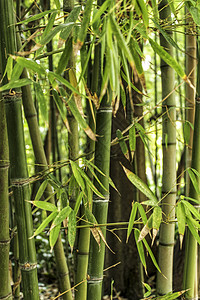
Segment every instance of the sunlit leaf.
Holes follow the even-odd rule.
[[[154,205],[156,205],[158,201],[156,197],[146,184],[136,175],[132,172],[126,168],[122,165],[123,168],[128,178],[132,183],[133,184],[144,194],[151,200]]]
[[[27,78],[22,78],[24,79],[19,79],[14,81],[10,81],[9,83],[4,85],[0,87],[0,92],[12,89],[19,88],[23,86],[24,86],[28,85],[32,83],[32,80]]]
[[[53,248],[58,238],[60,231],[61,224],[60,224],[56,226],[51,229],[49,239],[51,249]]]
[[[37,201],[28,201],[30,202],[37,207],[42,209],[45,210],[50,211],[54,212],[52,211],[57,211],[57,207],[53,204],[45,201],[39,201],[35,200]]]
[[[129,220],[128,228],[127,233],[127,238],[126,242],[128,242],[128,239],[132,231],[135,220],[137,209],[138,203],[136,202],[132,204],[132,208]]]
[[[36,200],[40,200],[47,186],[48,182],[47,180],[46,180],[42,182],[36,194],[35,199]]]
[[[37,229],[34,233],[34,237],[35,236],[41,233],[47,226],[56,216],[58,213],[59,212],[55,211],[51,213],[42,223]]]
[[[76,215],[74,211],[72,210],[69,215],[68,226],[68,241],[71,248],[71,251],[73,251],[73,247],[75,242],[76,236]]]
[[[58,225],[62,223],[64,219],[68,217],[72,210],[70,206],[66,206],[68,207],[63,208],[58,214],[54,220],[52,224],[51,229]]]

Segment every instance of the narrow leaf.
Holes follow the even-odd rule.
[[[142,241],[138,242],[139,237],[140,233],[140,232],[136,227],[134,231],[135,240],[138,251],[140,258],[141,261],[145,269],[145,272],[147,272],[146,267],[146,263],[144,250]]]
[[[129,220],[128,228],[127,233],[127,237],[126,242],[128,242],[128,239],[132,231],[135,220],[137,209],[138,203],[136,202],[132,204],[132,208]]]
[[[38,190],[35,197],[35,200],[40,200],[47,186],[48,182],[46,179],[45,181],[43,181]]]
[[[51,249],[51,251],[54,246],[58,238],[60,232],[61,222],[60,224],[56,226],[53,228],[52,229],[50,232],[49,240]]]
[[[62,223],[65,218],[67,218],[72,210],[70,206],[66,206],[68,207],[63,208],[58,214],[54,220],[51,226],[51,229],[50,230],[56,226]]]
[[[75,211],[72,210],[70,214],[69,213],[68,228],[68,241],[71,248],[71,251],[73,251],[73,247],[75,242],[76,236],[76,216]]]
[[[154,205],[158,204],[156,203],[158,202],[156,197],[146,184],[136,175],[122,165],[123,168],[125,173],[130,181],[144,194],[151,200]]]
[[[57,213],[57,211],[56,213],[55,211],[51,213],[42,223],[37,229],[34,234],[34,236],[35,236],[41,233],[52,220],[56,217]]]
[[[7,84],[4,85],[0,87],[0,92],[12,89],[19,88],[23,86],[24,86],[28,85],[32,83],[32,80],[27,78],[23,78],[25,79],[19,79],[15,81],[11,81]]]
[[[45,201],[39,201],[35,200],[37,201],[30,201],[31,203],[37,207],[42,209],[45,210],[50,211],[54,212],[52,211],[57,211],[57,207],[53,204]]]

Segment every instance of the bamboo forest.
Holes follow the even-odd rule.
[[[41,299],[56,300],[147,300],[200,299],[200,181],[200,64],[200,0],[0,0],[0,300],[37,300]]]

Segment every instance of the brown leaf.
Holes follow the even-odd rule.
[[[100,228],[97,228],[98,232],[102,239],[102,240],[109,250],[114,254],[116,253],[113,251],[112,250],[107,243],[105,238]]]
[[[94,238],[99,246],[99,251],[100,249],[100,234],[99,236],[98,228],[96,227],[92,228],[90,228],[91,231]]]

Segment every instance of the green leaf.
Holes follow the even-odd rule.
[[[78,168],[78,170],[83,178],[84,178],[89,187],[93,190],[93,192],[101,198],[105,198],[98,190],[91,181],[91,180],[85,173],[81,168]]]
[[[138,203],[138,208],[140,215],[142,218],[143,223],[146,224],[147,222],[147,216],[142,204],[140,203]]]
[[[55,211],[51,213],[42,223],[37,229],[34,234],[34,236],[35,236],[41,233],[52,220],[56,217],[57,213],[57,210],[55,213]]]
[[[46,189],[48,182],[46,179],[45,181],[43,181],[38,190],[35,197],[35,200],[40,200],[43,194]]]
[[[182,202],[182,201],[178,203],[176,208],[176,212],[178,224],[178,228],[179,234],[183,236],[185,232],[186,218],[184,206]]]
[[[19,79],[22,73],[24,68],[23,67],[22,65],[16,64],[15,63],[11,76],[11,81],[14,82]]]
[[[146,184],[136,175],[122,165],[123,168],[125,173],[130,181],[144,194],[151,200],[154,205],[158,205],[157,204],[158,201],[156,197]]]
[[[71,248],[71,250],[72,252],[73,248],[75,242],[76,236],[76,215],[74,211],[73,212],[73,209],[69,215],[68,226],[68,241]]]
[[[63,208],[58,214],[54,220],[51,227],[52,228],[58,225],[59,224],[61,224],[65,218],[66,219],[68,217],[72,210],[70,206],[66,206],[68,207]]]
[[[43,33],[43,36],[46,36],[50,31],[53,27],[54,25],[55,17],[56,19],[57,12],[54,12],[54,14],[53,12],[48,20],[47,27],[46,25],[45,29]]]
[[[199,183],[198,182],[195,176],[193,171],[191,170],[193,169],[189,169],[187,170],[192,183],[198,195],[200,195]]]
[[[122,151],[122,152],[127,159],[129,160],[129,153],[128,148],[124,140],[123,134],[122,134],[121,130],[117,129],[116,134],[116,135],[118,139],[119,144]]]
[[[74,211],[76,216],[79,210],[80,205],[84,194],[82,193],[84,192],[80,192],[76,200],[76,203],[74,209]]]
[[[41,85],[38,83],[34,82],[35,91],[37,100],[39,105],[39,107],[42,117],[44,120],[44,121],[48,122],[48,104],[47,99],[45,99]]]
[[[40,19],[46,15],[47,15],[53,12],[57,12],[57,10],[55,9],[51,9],[53,10],[47,10],[36,15],[30,17],[24,20],[17,23],[17,25],[25,23],[25,24],[31,22],[35,21]]]
[[[60,231],[61,224],[60,224],[56,226],[51,229],[49,239],[51,249],[53,248],[58,238]]]
[[[187,81],[187,77],[184,71],[181,66],[169,53],[164,50],[164,48],[150,38],[149,37],[149,41],[153,49],[168,65],[174,69],[177,73],[183,80]]]
[[[129,48],[123,35],[119,27],[119,26],[116,21],[112,15],[110,15],[110,20],[113,32],[115,35],[119,46],[124,53],[128,60],[131,67],[134,68],[134,60]]]
[[[188,201],[182,200],[183,205],[187,207],[194,216],[199,220],[200,220],[200,214],[196,208],[190,203]]]
[[[190,128],[190,123],[186,120],[183,125],[184,137],[186,145],[187,144],[189,144],[190,138],[190,130],[191,126]]]
[[[191,233],[198,243],[199,245],[200,243],[200,238],[198,233],[196,229],[190,219],[187,217],[186,219],[189,229]]]
[[[64,124],[69,131],[69,124],[67,118],[67,113],[64,108],[64,106],[62,100],[57,92],[57,90],[56,92],[53,88],[52,92],[53,98],[55,102],[61,117]]]
[[[23,78],[25,79],[19,79],[14,81],[10,81],[9,83],[4,85],[0,87],[0,92],[12,89],[19,88],[23,86],[24,86],[28,85],[32,83],[32,80],[27,78]]]
[[[42,65],[41,65],[35,61],[31,60],[32,59],[27,59],[23,57],[19,56],[14,56],[13,54],[12,58],[18,63],[22,66],[28,69],[33,71],[33,72],[38,74],[41,75],[45,74],[46,73],[45,70]]]
[[[86,37],[89,25],[91,13],[92,11],[93,0],[87,0],[85,8],[83,15],[83,19],[81,23],[81,27],[79,33],[77,42],[78,44],[78,48],[80,49],[83,44],[84,41]]]
[[[111,1],[112,0],[105,0],[96,12],[93,17],[91,25],[92,24],[95,24],[93,23],[98,22],[101,16],[106,10],[109,6]]]
[[[136,137],[135,126],[133,125],[129,130],[129,145],[131,152],[134,152],[136,147]]]
[[[157,270],[161,273],[161,271],[159,267],[152,251],[147,242],[145,238],[143,239],[142,240],[151,258],[153,263]]]
[[[31,203],[37,207],[42,209],[45,210],[50,211],[54,212],[52,211],[57,211],[57,207],[53,204],[45,201],[41,201],[35,200],[37,201],[30,201]]]
[[[81,175],[79,170],[80,168],[76,163],[70,160],[70,164],[71,164],[72,171],[77,182],[80,187],[81,187],[82,191],[86,190],[85,189],[85,184],[83,179]]]
[[[85,210],[85,214],[87,221],[91,223],[92,224],[97,224],[96,218],[95,217],[92,213],[91,210],[86,207]]]
[[[155,21],[157,20],[152,19],[152,20],[156,26],[156,27],[162,35],[169,43],[170,44],[175,48],[183,52],[185,52],[185,51],[181,49],[171,36],[161,27],[163,26],[160,26],[159,22]]]
[[[66,41],[70,34],[72,30],[79,15],[81,8],[81,6],[76,6],[78,7],[74,7],[72,11],[70,13],[68,17],[66,18],[65,23],[69,23],[70,24],[71,22],[71,25],[64,29],[60,34],[59,40],[60,38],[64,44],[65,40]]]
[[[62,75],[60,74],[65,70],[69,60],[72,54],[72,37],[68,39],[65,45],[65,46],[64,50],[59,60],[58,65],[56,70],[56,74]]]
[[[138,203],[136,202],[132,204],[132,208],[129,220],[128,228],[127,233],[127,237],[126,242],[128,242],[129,237],[132,231],[135,220],[137,209]]]
[[[148,15],[147,4],[143,1],[145,0],[136,0],[137,4],[139,7],[141,11],[141,13],[144,23],[145,27],[147,28],[149,24],[149,20]]]
[[[138,251],[140,258],[140,262],[141,260],[143,267],[144,265],[145,273],[146,271],[146,263],[144,250],[142,241],[138,242],[139,237],[140,233],[140,232],[136,227],[134,231],[135,240]]]
[[[160,206],[155,206],[153,210],[153,220],[152,227],[153,229],[157,229],[158,230],[160,226],[162,219],[162,210]]]
[[[189,11],[192,16],[195,23],[199,26],[200,26],[200,12],[198,8],[193,6],[189,6],[191,7],[188,7]]]

